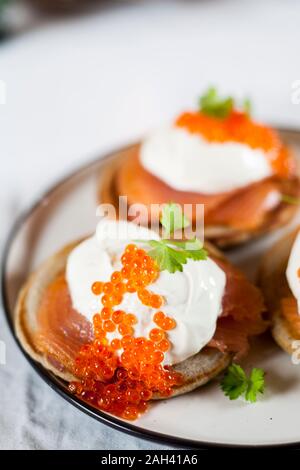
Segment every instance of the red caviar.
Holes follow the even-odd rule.
[[[167,317],[162,321],[161,327],[165,330],[170,330],[176,327],[176,322],[173,318]]]
[[[108,294],[112,294],[114,289],[114,287],[112,283],[111,282],[107,282],[103,284],[103,288],[102,289],[103,293]]]
[[[163,330],[170,330],[176,327],[176,322],[173,318],[169,317],[168,317],[162,312],[160,311],[156,313],[153,318],[155,323]]]
[[[165,314],[162,312],[160,311],[156,313],[153,318],[155,323],[159,325],[165,318]]]
[[[106,320],[110,319],[110,318],[112,314],[112,309],[107,307],[103,307],[105,308],[102,308],[100,317],[101,317],[102,320]],[[95,315],[94,317],[94,323],[95,321]]]
[[[103,283],[101,282],[94,282],[91,288],[92,292],[96,295],[100,295],[102,292],[103,287]]]
[[[261,149],[266,152],[275,173],[283,177],[287,177],[291,175],[295,169],[295,165],[293,159],[287,149],[283,144],[278,134],[275,130],[251,120],[247,114],[234,110],[226,118],[222,119],[217,118],[198,112],[186,112],[179,116],[176,121],[176,125],[187,129],[192,133],[198,133],[205,137],[208,141],[215,142],[221,142],[232,141],[246,144],[255,149]]]
[[[117,271],[115,272],[111,275],[111,282],[115,284],[116,284],[122,281],[122,276],[120,272]]]
[[[164,397],[171,396],[174,386],[181,384],[181,375],[175,372],[171,368],[162,365],[165,354],[171,347],[166,331],[176,326],[175,320],[167,316],[161,311],[157,311],[152,318],[158,327],[150,331],[149,338],[141,337],[134,337],[134,326],[137,322],[136,315],[116,308],[122,301],[125,292],[137,293],[139,299],[144,305],[157,309],[161,308],[163,301],[162,297],[149,291],[147,287],[156,280],[159,274],[159,269],[155,262],[144,250],[140,249],[134,244],[128,244],[121,258],[122,269],[113,273],[109,282],[95,282],[91,288],[95,295],[103,294],[101,298],[102,308],[100,314],[95,314],[93,318],[94,340],[89,344],[82,347],[76,360],[75,371],[76,376],[80,378],[80,382],[72,382],[69,386],[70,391],[99,408],[126,419],[134,420],[147,409],[147,402],[156,394]],[[107,334],[117,330],[122,338],[115,338],[109,341]],[[120,349],[120,357],[115,353]]]
[[[155,328],[150,331],[149,336],[150,339],[155,342],[159,342],[165,338],[165,334],[164,331],[158,328]]]
[[[157,346],[158,346],[159,350],[163,351],[164,352],[168,351],[170,348],[170,343],[167,339],[163,339],[165,340],[160,341]]]
[[[121,323],[125,314],[125,312],[121,310],[118,310],[114,311],[112,315],[112,319],[115,324],[117,324]]]

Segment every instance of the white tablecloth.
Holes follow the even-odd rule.
[[[75,166],[108,149],[134,139],[153,127],[172,118],[176,113],[196,104],[197,97],[208,84],[216,84],[224,93],[231,92],[241,97],[248,95],[253,99],[255,116],[273,123],[295,127],[300,126],[300,105],[293,104],[291,98],[293,82],[300,78],[299,57],[300,31],[300,3],[293,0],[258,0],[172,1],[138,0],[134,2],[117,2],[113,7],[106,4],[96,14],[49,23],[11,39],[0,46],[0,80],[6,84],[6,103],[0,106],[0,209],[1,217],[0,240],[2,245],[12,221],[44,188]],[[36,376],[17,349],[1,314],[0,321],[0,339],[6,343],[6,365],[0,365],[0,449],[114,449],[159,448],[159,445],[140,440],[115,431],[89,418],[64,401]]]

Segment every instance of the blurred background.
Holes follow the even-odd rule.
[[[1,246],[15,217],[46,188],[73,168],[114,148],[139,138],[150,129],[173,118],[177,113],[197,105],[198,97],[208,85],[216,85],[222,93],[251,97],[254,117],[279,126],[300,128],[300,104],[292,98],[293,89],[300,81],[299,47],[300,43],[300,2],[293,0],[36,0],[0,0],[0,209],[1,217],[0,240]],[[111,438],[111,430],[104,428],[63,404],[40,380],[32,388],[32,376],[3,325],[1,316],[0,336],[7,344],[7,367],[0,366],[0,376],[10,386],[3,389],[0,423],[2,448],[86,448],[87,444],[82,437],[79,423],[83,422],[93,435],[94,445],[101,448],[150,446],[127,436],[121,442]],[[18,387],[29,387],[33,396],[43,395],[42,411],[49,410],[50,427],[56,428],[50,410],[56,410],[62,420],[69,423],[70,433],[61,437],[53,431],[53,435],[29,424],[34,411],[23,399],[23,394],[15,395]],[[16,380],[14,372],[21,362],[22,379]]]

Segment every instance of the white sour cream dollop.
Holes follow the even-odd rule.
[[[140,160],[143,167],[149,172],[157,177],[171,187],[180,191],[194,192],[206,194],[211,194],[231,191],[261,180],[272,174],[272,169],[266,154],[262,149],[254,149],[245,144],[234,142],[215,143],[206,140],[198,134],[193,134],[182,128],[172,126],[160,129],[150,135],[143,141],[140,151]]]
[[[170,273],[163,270],[156,281],[149,286],[149,290],[163,296],[165,302],[162,309],[165,314],[175,319],[178,325],[167,333],[172,347],[165,355],[164,364],[176,364],[196,354],[210,341],[214,334],[218,317],[222,311],[222,300],[224,293],[226,281],[226,275],[213,260],[209,259],[202,261],[189,260],[183,267],[183,272]],[[125,247],[130,241],[139,239],[160,239],[156,233],[145,228],[139,227],[132,223],[103,220],[98,225],[96,235],[84,241],[71,252],[67,260],[66,275],[73,307],[91,322],[93,315],[101,310],[100,297],[95,296],[91,291],[91,285],[96,281],[109,281],[112,272],[121,268],[120,257]],[[156,326],[152,319],[157,310],[143,305],[135,294],[125,293],[122,303],[117,307],[129,313],[134,313],[138,321],[135,327],[135,336],[148,337],[150,330]],[[120,337],[117,331],[108,335],[109,340]],[[137,242],[143,249],[147,246]]]
[[[298,271],[300,267],[300,230],[294,242],[290,254],[286,274],[289,286],[293,294],[297,301],[298,305],[298,312],[300,315],[300,279],[298,275]]]

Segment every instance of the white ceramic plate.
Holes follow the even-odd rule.
[[[267,372],[266,381],[267,386],[265,396],[255,404],[247,404],[239,400],[231,402],[221,393],[217,380],[189,394],[180,397],[154,404],[146,414],[133,424],[94,409],[69,394],[63,382],[28,358],[33,366],[47,383],[74,405],[96,418],[122,430],[146,438],[190,446],[228,445],[257,446],[280,445],[284,444],[293,445],[300,443],[300,408],[299,404],[300,388],[300,366],[293,365],[289,356],[281,351],[267,335],[257,342],[257,346],[245,362],[245,366],[254,366],[261,367]],[[2,275],[2,290],[4,307],[13,333],[13,312],[18,290],[29,274],[39,263],[68,242],[94,231],[97,221],[95,210],[98,177],[105,165],[109,164],[114,155],[110,155],[105,158],[97,160],[73,173],[47,192],[16,224],[9,237],[5,252]],[[249,245],[233,251],[227,255],[249,273],[250,277],[254,275],[262,254],[268,246],[299,222],[299,217],[290,226]],[[300,155],[300,133],[288,130],[282,132],[283,137]]]

